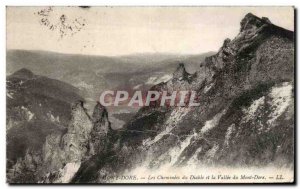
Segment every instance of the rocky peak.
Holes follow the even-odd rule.
[[[231,39],[228,38],[224,40],[223,46],[222,46],[220,51],[221,51],[223,56],[222,57],[223,61],[225,60],[230,56],[234,55],[234,51],[233,50],[230,46]]]
[[[183,79],[187,79],[189,75],[189,73],[187,72],[183,63],[180,63],[177,68],[175,72],[173,74],[173,78],[181,80]]]
[[[251,13],[248,13],[242,20],[240,24],[241,25],[240,32],[242,32],[246,30],[249,30],[258,28],[262,26],[263,25],[267,24],[271,24],[270,20],[267,18],[266,17],[260,18],[256,16]]]
[[[247,13],[240,23],[240,32],[233,40],[227,39],[224,42],[222,46],[217,54],[212,56],[208,60],[207,58],[208,62],[212,62],[211,66],[219,69],[223,68],[224,64],[232,62],[235,58],[235,56],[240,55],[243,57],[249,56],[249,52],[254,52],[256,48],[260,46],[265,40],[273,36],[276,36],[286,38],[293,39],[293,32],[284,29],[279,27],[272,24],[268,18],[264,17],[260,18],[256,16],[251,13]]]

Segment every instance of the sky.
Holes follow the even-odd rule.
[[[245,15],[250,12],[260,17],[268,17],[270,21],[274,24],[293,31],[294,29],[294,12],[293,7],[93,7],[87,8],[69,7],[30,7],[7,7],[7,29],[7,49],[18,49],[51,51],[63,53],[114,56],[141,53],[161,53],[184,54],[198,54],[211,51],[217,51],[221,46],[226,38],[232,39],[238,34],[240,27],[240,22]],[[46,12],[38,12],[42,10],[46,10]]]

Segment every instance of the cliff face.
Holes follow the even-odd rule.
[[[44,151],[44,164],[42,168],[44,177],[40,179],[40,182],[47,183],[69,183],[73,177],[77,174],[81,165],[96,157],[107,153],[108,149],[112,149],[111,136],[112,131],[108,117],[108,113],[105,107],[104,107],[99,103],[95,106],[93,114],[91,118],[87,113],[87,111],[83,106],[82,101],[72,108],[73,116],[68,128],[67,133],[62,136],[48,136],[50,140],[46,140]]]
[[[248,13],[241,22],[241,30],[237,37],[232,40],[226,39],[217,54],[207,58],[201,65],[199,71],[192,75],[186,73],[183,64],[179,66],[172,79],[167,82],[156,85],[150,90],[165,90],[170,91],[188,89],[198,92],[200,107],[160,107],[155,105],[142,108],[133,119],[126,124],[126,129],[120,133],[116,143],[117,149],[109,156],[114,162],[107,161],[91,160],[91,164],[97,162],[102,165],[82,168],[72,182],[106,182],[102,175],[120,174],[136,168],[143,167],[149,170],[159,170],[164,167],[174,167],[190,165],[221,165],[237,167],[244,166],[265,166],[269,165],[289,167],[293,167],[294,147],[293,143],[294,137],[294,45],[293,37],[294,33],[274,25],[266,18],[260,18]],[[95,176],[88,178],[82,175],[87,172]]]
[[[72,118],[69,124],[67,132],[63,135],[53,134],[47,136],[46,141],[44,145],[43,152],[43,165],[41,169],[43,175],[47,175],[39,179],[40,182],[53,183],[65,183],[69,182],[74,175],[78,169],[82,161],[83,161],[87,158],[90,151],[89,148],[89,141],[91,140],[90,133],[93,126],[92,122],[86,110],[83,106],[82,102],[77,102],[72,108]]]

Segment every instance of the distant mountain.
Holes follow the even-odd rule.
[[[172,63],[180,62],[185,63],[189,65],[194,65],[196,69],[191,69],[187,71],[194,72],[199,69],[198,68],[199,64],[204,60],[204,58],[212,55],[216,53],[214,52],[207,52],[205,53],[195,55],[183,54],[154,53],[144,53],[132,54],[124,56],[119,56],[123,63],[124,62],[137,64],[141,64],[141,63],[145,65],[149,64],[155,67],[162,67],[169,66],[168,63],[174,64]]]
[[[7,73],[8,75],[20,69],[25,68],[31,70],[36,74],[63,81],[74,86],[80,90],[80,94],[87,100],[86,106],[91,110],[98,99],[101,92],[105,90],[147,90],[153,85],[170,79],[178,64],[181,62],[185,63],[188,71],[194,72],[198,69],[201,62],[213,52],[206,53],[199,55],[185,55],[163,54],[156,53],[154,54],[136,54],[124,56],[109,57],[103,56],[77,55],[41,51],[9,50],[7,53]],[[124,124],[124,119],[120,120],[112,119],[113,123],[117,127],[122,127],[118,125]],[[118,113],[120,109],[114,109],[110,114]],[[120,118],[124,118],[124,116],[117,116]],[[131,112],[137,110],[130,109]]]
[[[87,88],[94,88],[95,91],[98,92],[109,87],[113,88],[126,86],[133,87],[138,84],[138,81],[147,82],[151,75],[152,77],[156,75],[159,77],[173,72],[179,62],[189,62],[188,64],[194,64],[191,71],[195,71],[195,67],[198,67],[205,57],[213,53],[206,53],[202,55],[188,55],[188,56],[168,54],[139,54],[115,57],[97,56],[79,55],[63,54],[51,52],[39,51],[9,50],[7,53],[7,73],[8,75],[22,68],[26,68],[33,71],[35,73],[66,82],[84,90],[90,90]],[[190,57],[194,61],[189,61]],[[134,76],[139,78],[131,78]],[[85,91],[88,93],[93,91]]]
[[[143,69],[143,67],[155,69],[168,66],[170,66],[165,64],[166,63],[174,64],[177,61],[185,61],[189,62],[189,58],[194,59],[193,63],[199,64],[203,61],[205,57],[212,55],[215,52],[210,52],[197,55],[187,55],[165,54],[155,53],[135,54],[120,56],[110,56],[112,57],[105,56],[83,55],[68,54],[64,54],[52,52],[42,51],[18,50],[7,50],[7,73],[8,75],[22,68],[27,68],[38,74],[47,76],[51,76],[56,79],[60,79],[62,77],[57,73],[52,73],[50,72],[60,68],[67,68],[71,70],[75,70],[78,69],[78,71],[87,69],[104,73],[125,72],[135,72],[139,70]],[[87,65],[82,68],[82,64]]]

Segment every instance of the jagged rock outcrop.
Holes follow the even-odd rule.
[[[188,79],[190,74],[186,71],[186,70],[183,63],[180,63],[176,70],[173,74],[173,79],[182,80],[186,80]]]
[[[68,180],[60,175],[56,175],[59,171],[70,164],[77,164],[78,168],[89,152],[89,147],[90,133],[93,126],[91,119],[83,105],[83,100],[77,93],[76,88],[62,82],[33,74],[30,70],[22,69],[8,77],[7,82],[7,118],[8,122],[7,133],[7,178],[9,183],[25,183],[48,182],[64,182]],[[50,173],[52,177],[49,177]]]
[[[93,128],[91,132],[91,139],[89,143],[90,149],[90,155],[93,155],[103,153],[109,148],[111,147],[110,144],[110,135],[113,131],[112,132],[111,124],[108,118],[108,113],[105,107],[103,106],[98,102],[94,109],[94,111],[92,117],[93,124]]]
[[[51,165],[47,164],[46,168],[42,169],[45,170],[50,167],[56,167],[55,169],[48,172],[47,176],[43,178],[43,182],[52,183],[67,183],[71,181],[78,171],[81,171],[82,167],[85,168],[85,162],[89,162],[93,158],[101,157],[107,154],[112,148],[112,140],[115,132],[111,129],[110,122],[108,118],[108,113],[105,107],[98,103],[96,105],[92,117],[87,114],[82,102],[78,102],[73,108],[73,117],[67,132],[61,139],[62,140],[60,143],[54,142],[54,151],[48,150],[48,154],[53,154],[55,157],[47,157],[53,162]],[[56,146],[58,145],[62,146],[62,149]],[[63,158],[56,158],[61,157]]]
[[[180,65],[171,80],[154,86],[151,90],[165,90],[169,91],[187,89],[196,91],[199,98],[200,107],[162,107],[152,106],[142,108],[133,119],[126,124],[125,129],[120,135],[118,141],[119,146],[110,157],[114,157],[114,162],[90,160],[90,164],[98,163],[102,165],[87,168],[84,172],[78,173],[72,182],[110,182],[102,178],[106,175],[123,174],[137,168],[144,168],[148,170],[164,170],[168,168],[189,165],[194,167],[198,165],[231,166],[235,167],[246,166],[264,166],[268,165],[290,167],[292,172],[294,152],[294,94],[294,33],[274,25],[266,18],[258,18],[249,12],[241,22],[241,30],[237,37],[232,40],[226,39],[217,54],[206,58],[197,73],[190,75],[185,72],[184,66]],[[88,173],[94,177],[83,177],[84,173]]]
[[[86,110],[83,106],[83,102],[79,101],[72,108],[72,118],[67,129],[66,133],[62,135],[49,135],[46,140],[43,151],[44,157],[43,156],[44,164],[44,169],[43,167],[44,174],[53,174],[58,171],[59,173],[54,180],[46,180],[46,182],[68,182],[68,180],[60,178],[65,176],[60,173],[65,167],[71,165],[69,164],[74,164],[78,169],[82,161],[84,161],[87,156],[89,152],[89,147],[90,133],[93,126],[90,118]],[[77,170],[73,170],[73,174],[75,174]],[[73,177],[69,175],[70,179]],[[67,172],[66,174],[71,174]]]
[[[64,148],[64,150],[66,154],[66,161],[70,162],[74,161],[78,161],[80,162],[86,155],[89,152],[88,143],[91,137],[90,134],[93,127],[93,124],[90,117],[87,113],[87,111],[83,106],[83,102],[80,102],[74,106],[72,110],[73,114],[72,112],[73,117],[68,128],[68,129],[67,133],[63,136],[62,140],[62,144]]]
[[[83,182],[92,178],[97,180],[102,175],[104,170],[110,172],[113,170],[111,165],[115,159],[116,155],[116,152],[119,148],[119,131],[113,130],[111,127],[111,122],[109,121],[107,109],[100,103],[98,101],[94,109],[92,117],[93,127],[90,134],[91,137],[89,141],[89,151],[87,160],[83,162],[78,170],[70,182],[77,182],[77,180],[81,180]],[[100,169],[103,169],[103,171],[96,173],[98,172],[94,172]],[[118,166],[118,164],[114,164],[113,166]]]

